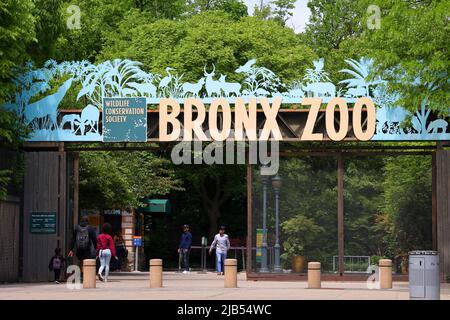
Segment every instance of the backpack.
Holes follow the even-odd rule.
[[[62,263],[62,261],[60,257],[56,256],[53,259],[52,265],[52,269],[54,270],[58,270],[61,269]]]
[[[89,231],[88,226],[84,227],[78,226],[77,230],[76,239],[76,245],[77,249],[84,250],[90,249],[90,244]]]

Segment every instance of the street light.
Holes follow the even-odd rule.
[[[261,177],[263,189],[263,239],[261,249],[261,265],[260,272],[264,273],[269,271],[267,264],[268,260],[267,259],[267,208],[267,190],[268,176],[263,174],[265,168],[264,164],[261,168]]]
[[[281,266],[280,263],[280,255],[279,232],[279,192],[282,185],[282,180],[281,178],[278,174],[272,178],[272,186],[274,190],[275,194],[275,232],[276,240],[275,238],[274,253],[274,272],[282,272]]]

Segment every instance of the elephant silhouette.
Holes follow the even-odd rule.
[[[86,133],[94,131],[96,133],[98,133],[98,123],[100,115],[99,109],[91,104],[89,104],[82,110],[80,119],[81,118],[78,129],[77,128],[76,132],[80,131],[81,135],[85,135]],[[88,132],[85,132],[87,126],[91,127],[90,128]]]

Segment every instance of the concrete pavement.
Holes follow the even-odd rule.
[[[19,300],[25,299],[46,300],[102,299],[121,300],[131,299],[168,300],[265,300],[289,299],[302,300],[316,299],[351,300],[381,299],[386,300],[409,300],[408,283],[402,282],[394,283],[393,289],[387,290],[368,289],[365,282],[322,282],[322,289],[307,289],[307,282],[253,281],[246,281],[245,272],[238,275],[238,288],[225,290],[223,276],[218,276],[214,273],[200,274],[193,272],[186,275],[173,272],[164,272],[164,287],[157,289],[149,289],[149,278],[148,273],[130,273],[112,274],[108,283],[97,282],[97,289],[91,289],[69,290],[65,284],[43,283],[31,284],[25,283],[0,285],[0,300],[8,299]],[[441,284],[441,299],[450,301],[450,284]]]

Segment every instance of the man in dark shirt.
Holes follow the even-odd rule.
[[[184,264],[185,271],[183,271],[184,274],[189,273],[190,270],[189,265],[189,254],[191,246],[192,240],[192,235],[189,231],[189,227],[186,223],[183,227],[183,233],[181,237],[181,240],[179,245],[178,252],[181,256]]]
[[[70,248],[72,248],[68,254],[69,257],[73,257],[74,253],[80,262],[80,268],[83,273],[83,260],[93,258],[93,248],[95,249],[97,246],[97,238],[95,230],[88,224],[88,217],[84,215],[81,219],[80,223],[75,229],[73,235],[73,239],[72,244]]]

